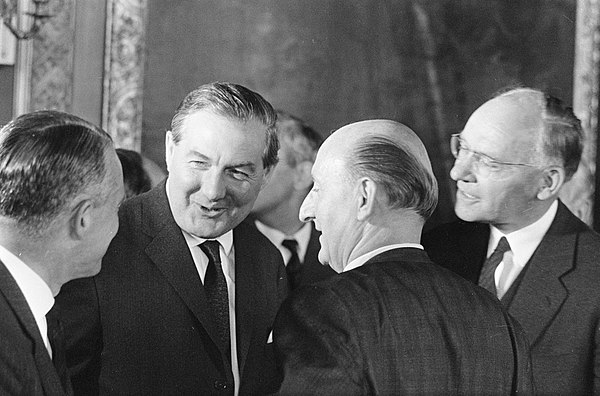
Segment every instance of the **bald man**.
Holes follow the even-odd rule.
[[[371,120],[348,125],[333,133],[319,150],[312,171],[314,187],[301,205],[300,216],[303,221],[313,221],[322,234],[319,261],[331,266],[339,275],[298,291],[282,307],[277,317],[274,332],[276,354],[284,376],[280,394],[287,395],[311,394],[330,395],[381,394],[492,394],[531,393],[530,365],[524,333],[503,310],[500,303],[486,291],[432,263],[420,244],[421,229],[437,204],[437,186],[425,148],[415,133],[401,123],[385,120]]]
[[[451,147],[456,160],[450,174],[457,184],[455,212],[461,221],[438,227],[424,236],[423,243],[433,261],[450,269],[486,289],[499,300],[525,330],[530,344],[534,380],[538,393],[568,395],[600,393],[600,291],[600,237],[571,213],[558,199],[561,188],[575,173],[581,156],[583,136],[579,120],[559,100],[534,89],[521,88],[509,91],[486,102],[472,114],[461,133],[452,136]]]

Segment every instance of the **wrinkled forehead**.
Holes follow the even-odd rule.
[[[541,132],[543,127],[543,117],[545,108],[543,94],[537,91],[526,90],[503,95],[495,98],[487,102],[477,109],[469,119],[465,127],[465,132],[472,128],[484,126],[508,136],[523,135],[527,135],[531,137],[537,137],[537,132]]]

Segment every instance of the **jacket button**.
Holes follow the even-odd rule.
[[[217,389],[221,390],[225,390],[228,388],[228,384],[227,383],[223,381],[218,380],[214,382],[214,388]]]

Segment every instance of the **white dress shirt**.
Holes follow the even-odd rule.
[[[498,298],[502,298],[514,282],[530,259],[542,240],[552,223],[556,214],[558,206],[558,202],[554,201],[544,215],[535,222],[523,228],[508,234],[504,234],[494,226],[490,226],[490,235],[487,252],[487,258],[491,255],[495,249],[500,239],[505,236],[510,246],[511,250],[505,253],[502,261],[496,269],[494,276]]]
[[[399,248],[415,248],[423,250],[423,246],[421,244],[411,243],[402,243],[400,244],[396,244],[384,246],[364,254],[356,258],[349,263],[342,271],[345,272],[355,269],[365,264],[369,260],[377,255],[387,251]]]
[[[36,322],[38,329],[51,358],[52,356],[52,350],[49,342],[46,315],[50,310],[54,304],[54,297],[50,288],[40,276],[15,255],[2,246],[0,246],[0,259],[13,277],[24,296]]]
[[[282,245],[282,243],[285,239],[295,239],[298,244],[298,249],[297,253],[301,262],[303,262],[306,254],[312,231],[312,227],[310,223],[304,224],[297,232],[292,235],[287,235],[277,229],[270,227],[255,219],[255,224],[258,230],[269,239],[271,243],[277,247],[281,254],[286,267],[291,257],[291,251]]]

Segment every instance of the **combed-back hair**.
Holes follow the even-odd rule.
[[[33,235],[43,232],[49,224],[69,203],[73,197],[91,187],[98,199],[105,199],[108,193],[100,190],[106,172],[105,165],[105,149],[112,146],[112,139],[107,133],[94,125],[76,116],[58,111],[38,111],[19,116],[3,127],[0,131],[0,215],[16,220],[26,233]]]
[[[216,82],[203,85],[190,92],[183,100],[178,107],[171,123],[171,131],[173,135],[173,141],[177,144],[182,138],[184,120],[190,115],[201,110],[208,110],[220,115],[240,122],[257,121],[265,125],[265,135],[266,143],[262,158],[264,168],[269,168],[277,164],[279,144],[276,132],[276,121],[277,117],[274,108],[261,95],[240,85],[226,82]]]
[[[122,167],[126,199],[141,194],[150,190],[152,186],[150,178],[143,166],[143,160],[141,155],[135,151],[121,148],[117,148],[116,151]]]
[[[417,159],[417,158],[405,149],[388,138],[382,137],[367,136],[359,141],[347,161],[350,174],[356,177],[368,177],[375,181],[378,185],[383,187],[388,199],[389,206],[395,209],[402,208],[411,209],[418,213],[423,219],[429,218],[437,205],[438,197],[438,189],[437,182],[430,171],[425,168]]]
[[[289,154],[287,158],[288,165],[293,168],[299,163],[307,161],[314,162],[318,150],[323,141],[323,139],[321,135],[299,118],[281,110],[277,110],[277,133],[281,147],[286,149]]]

